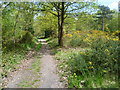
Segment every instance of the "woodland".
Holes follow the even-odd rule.
[[[120,21],[119,14],[117,10],[111,10],[108,6],[100,5],[95,2],[2,2],[0,4],[1,18],[0,20],[2,29],[0,33],[1,38],[1,60],[0,71],[2,79],[7,78],[10,72],[12,72],[17,69],[16,65],[21,64],[22,60],[24,60],[29,51],[39,52],[44,45],[38,40],[43,38],[48,44],[54,57],[58,62],[57,68],[59,68],[59,74],[61,78],[65,83],[67,88],[119,88],[119,77],[120,65],[118,65],[120,61],[119,59],[120,51]],[[39,66],[39,61],[36,65],[36,67]]]

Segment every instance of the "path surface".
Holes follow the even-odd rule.
[[[56,70],[57,66],[56,62],[53,58],[51,54],[50,56],[50,52],[48,44],[47,45],[46,41],[42,40],[41,39],[43,46],[41,50],[42,57],[41,60],[41,83],[40,88],[63,88],[64,87],[62,83],[61,83],[58,75]]]
[[[40,73],[34,73],[36,72],[32,69],[32,67],[33,69],[32,64],[36,61],[35,58],[30,58],[29,60],[25,60],[21,66],[20,65],[19,70],[15,70],[17,71],[11,73],[11,77],[13,78],[9,78],[8,83],[6,87],[9,88],[24,88],[24,87],[26,88],[31,87],[29,88],[36,87],[37,87],[35,83],[34,85],[31,84],[37,80],[38,81],[40,81]]]
[[[30,88],[63,88],[64,86],[60,80],[56,70],[57,70],[57,66],[56,62],[53,58],[53,57],[50,53],[49,47],[45,40],[44,39],[40,39],[39,42],[42,42],[42,46],[41,50],[38,55],[38,56],[42,56],[42,58],[39,57],[38,59],[39,59],[41,63],[39,64],[41,68],[40,67],[40,71],[36,73],[33,68],[32,65],[35,61],[36,63],[36,58],[32,57],[28,60],[23,62],[23,64],[20,69],[16,71],[11,74],[12,78],[13,79],[9,79],[6,87],[9,88],[19,88],[23,87]]]

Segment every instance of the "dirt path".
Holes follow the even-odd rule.
[[[21,65],[17,67],[19,67],[19,69],[13,72],[11,72],[9,78],[8,78],[6,87],[9,88],[37,88],[39,86],[40,80],[40,72],[39,74],[40,71],[37,72],[33,66],[34,64],[38,62],[38,61],[37,57],[33,56],[35,57],[28,58],[30,59],[28,60],[23,61]],[[39,65],[38,67],[40,67]]]
[[[11,76],[12,74],[12,79],[8,80],[8,83],[6,87],[9,88],[63,88],[64,86],[60,81],[59,77],[56,70],[57,68],[56,62],[53,58],[53,57],[50,53],[49,47],[45,40],[43,39],[39,40],[41,41],[43,45],[42,46],[41,50],[38,54],[36,59],[36,57],[33,57],[28,60],[24,62],[23,63],[23,64],[19,70],[12,73]],[[41,56],[42,58],[38,57]]]
[[[45,41],[41,40],[43,41],[43,46],[41,51],[42,55],[41,62],[41,83],[40,88],[63,88],[64,87],[62,83],[61,83],[58,75],[56,69],[57,67],[56,62],[53,58],[51,54],[50,56],[50,51],[48,46],[46,42],[45,44]]]

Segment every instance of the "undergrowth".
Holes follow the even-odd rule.
[[[16,65],[21,63],[21,60],[24,60],[26,58],[26,54],[31,50],[40,51],[41,45],[42,47],[41,43],[37,44],[37,40],[34,36],[32,40],[30,43],[20,43],[12,44],[14,43],[9,44],[12,46],[6,47],[4,46],[2,49],[3,53],[2,54],[2,66],[1,64],[2,70],[3,70],[1,74],[2,76],[2,78],[7,77],[8,73],[15,70],[17,68]],[[9,48],[10,47],[12,48]]]
[[[65,41],[64,45],[69,49],[62,48],[61,51],[57,51],[55,54],[56,59],[59,61],[59,66],[58,66],[60,71],[61,77],[65,80],[64,78],[67,78],[66,82],[68,87],[71,88],[117,88],[119,87],[118,72],[119,65],[118,64],[118,52],[120,51],[119,46],[119,41],[118,37],[106,32],[100,31],[93,31],[87,32],[77,31],[70,34],[66,34],[65,37]],[[87,50],[83,50],[87,48],[89,49]]]
[[[67,50],[69,51],[61,51],[56,54],[56,59],[59,60],[59,66],[58,66],[61,71],[62,69],[62,74],[60,71],[60,73],[62,77],[63,79],[63,77],[67,77],[68,81],[67,84],[68,82],[68,87],[71,88],[114,88],[118,87],[118,81],[117,74],[114,73],[114,71],[110,71],[104,70],[104,67],[100,67],[99,65],[100,64],[96,65],[92,62],[87,60],[89,60],[90,59],[85,59],[83,55],[84,54],[88,55],[87,53],[92,51],[87,51],[83,52],[79,51],[77,52],[71,51]]]

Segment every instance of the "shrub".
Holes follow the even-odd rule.
[[[118,58],[118,47],[119,47],[118,45],[119,41],[107,40],[103,39],[99,38],[101,39],[97,39],[94,43],[93,42],[91,46],[92,50],[92,54],[93,53],[91,57],[92,63],[93,61],[95,65],[98,70],[106,71],[107,72],[111,72],[112,75],[112,73],[117,74],[118,66],[118,62],[117,64]]]
[[[66,34],[64,37],[64,42],[65,46],[70,47],[79,47],[77,46],[87,47],[88,45],[89,44],[85,43],[83,39],[86,38],[86,35],[83,34],[83,35],[79,33],[75,33],[77,32],[70,34]]]
[[[40,51],[40,50],[42,46],[42,44],[40,43],[36,45],[35,49],[36,51]]]
[[[20,42],[23,43],[31,43],[33,38],[32,34],[30,32],[26,32],[26,33],[22,38]]]
[[[118,52],[120,52],[120,49],[118,37],[112,36],[103,32],[99,32],[99,33],[93,36],[88,34],[87,34],[86,38],[82,38],[83,40],[81,43],[83,42],[87,44],[88,45],[90,49],[85,51],[86,52],[80,51],[68,51],[62,51],[56,54],[58,59],[62,62],[60,62],[60,68],[66,73],[65,77],[66,75],[68,78],[68,87],[73,88],[73,87],[77,88],[84,87],[104,87],[102,88],[109,87],[114,87],[112,88],[118,87],[118,68],[120,68],[118,65]],[[78,40],[78,39],[77,35],[76,38],[73,38],[73,42],[71,37],[70,40],[73,44],[74,40],[76,40],[75,43],[78,41],[80,43]],[[84,81],[83,86],[81,82],[81,81]],[[76,46],[79,44],[75,44]],[[70,36],[73,37],[74,35]],[[88,39],[89,40],[84,40],[86,39]],[[67,73],[68,72],[70,73]]]

